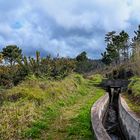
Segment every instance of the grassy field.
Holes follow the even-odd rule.
[[[1,110],[0,119],[0,137],[4,140],[30,139],[45,140],[89,140],[94,138],[91,131],[90,118],[90,109],[93,103],[105,93],[102,89],[95,87],[100,82],[102,77],[98,75],[93,76],[85,80],[81,75],[73,74],[60,81],[50,81],[43,79],[37,79],[33,76],[29,77],[23,82],[18,86],[6,91],[1,90],[1,103],[0,112]]]
[[[140,116],[140,78],[138,77],[134,77],[130,79],[132,80],[131,83],[129,85],[129,89],[133,90],[132,91],[132,93],[130,94],[125,94],[124,97],[127,102],[128,106],[139,116]]]

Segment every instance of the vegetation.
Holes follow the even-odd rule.
[[[140,26],[139,24],[137,31],[134,31],[135,34],[133,38],[131,39],[128,34],[124,31],[122,31],[118,34],[114,31],[107,33],[105,37],[105,40],[107,44],[106,50],[103,54],[102,52],[102,63],[103,61],[106,65],[104,72],[108,78],[120,79],[127,79],[131,78],[131,82],[129,85],[128,90],[128,94],[125,94],[125,98],[128,104],[133,111],[137,113],[136,114],[140,115],[140,91],[140,47]]]
[[[76,60],[79,62],[87,61],[88,60],[86,52],[85,51],[83,52],[76,57]]]
[[[36,138],[43,139],[62,139],[60,140],[67,139],[88,139],[88,140],[93,138],[92,133],[90,127],[90,109],[92,105],[98,98],[104,94],[104,91],[101,89],[94,86],[102,79],[100,75],[95,76],[88,79],[84,79],[81,75],[76,74],[72,74],[62,80],[57,81],[55,80],[48,80],[40,78],[36,78],[35,76],[31,76],[17,86],[3,92],[0,97],[1,99],[1,106],[0,111],[2,112],[0,115],[0,137],[3,139],[38,139]]]
[[[88,72],[92,71],[97,68],[100,61],[95,61],[88,59],[86,52],[82,52],[75,58],[53,58],[50,56],[41,59],[40,52],[36,51],[35,57],[28,57],[23,55],[21,49],[15,45],[9,45],[2,49],[0,53],[0,111],[2,112],[0,115],[0,139],[6,140],[15,139],[46,139],[50,140],[59,139],[78,139],[93,139],[92,132],[90,126],[90,109],[93,103],[100,97],[105,93],[102,89],[95,87],[102,81],[102,76],[98,74],[98,75],[91,76],[87,79],[83,78],[83,76],[77,73],[84,74]]]
[[[122,78],[127,78],[127,74],[129,75],[128,78],[135,75],[140,76],[140,69],[139,65],[140,57],[140,26],[138,26],[138,30],[133,32],[136,33],[132,39],[130,38],[128,33],[124,31],[122,31],[119,33],[114,32],[116,31],[108,32],[105,37],[105,41],[107,45],[106,50],[105,52],[101,54],[102,56],[102,62],[107,66],[105,67],[104,67],[102,71],[106,74],[113,75],[113,72],[116,71],[115,73],[119,73],[117,75],[122,75]],[[123,72],[124,74],[123,76],[122,74]],[[120,77],[121,76],[117,77],[120,78]]]
[[[76,66],[75,71],[82,74],[93,72],[103,67],[104,66],[102,62],[99,60],[91,60],[87,58],[87,53],[85,52],[83,52],[79,54],[76,58]]]
[[[10,45],[8,46],[7,46],[4,48],[3,49],[2,53],[1,51],[3,58],[6,60],[4,61],[10,63],[11,68],[17,61],[17,60],[22,58],[22,51],[23,50],[19,49],[20,48],[15,45]]]
[[[139,59],[140,49],[139,50],[140,38],[140,26],[139,26],[137,31],[134,31],[135,35],[132,39],[130,38],[128,33],[124,31],[124,30],[117,34],[116,31],[108,32],[105,37],[105,41],[107,45],[106,50],[105,52],[101,54],[102,56],[102,63],[103,61],[106,65],[110,65],[114,64],[118,66],[121,64],[125,64],[130,63],[129,65],[132,65],[132,62],[135,66],[139,64],[136,64]]]
[[[102,57],[102,61],[106,64],[114,63],[117,64],[121,63],[121,60],[126,61],[129,59],[129,35],[124,31],[123,31],[118,34],[117,35],[115,31],[111,31],[113,32],[108,32],[110,33],[106,34],[105,40],[107,44],[107,47],[105,52],[101,54],[103,58]]]
[[[128,87],[128,93],[124,94],[124,96],[129,106],[136,114],[140,116],[140,85],[139,87],[140,83],[140,78],[136,76],[132,78],[131,77],[131,82]]]
[[[133,100],[133,98],[128,95],[124,95],[124,97],[128,105],[133,112],[139,117],[140,117],[140,104],[135,102],[135,100]]]
[[[95,70],[97,67],[98,69],[98,62],[93,61],[88,59],[87,56],[86,52],[84,52],[80,53],[77,57],[73,59],[69,58],[53,58],[50,56],[44,57],[46,58],[41,58],[40,54],[41,53],[37,51],[35,55],[35,57],[31,57],[23,56],[22,51],[20,48],[15,45],[9,45],[4,48],[0,54],[0,64],[1,62],[0,69],[0,85],[1,87],[10,88],[24,80],[27,76],[32,75],[34,75],[39,78],[44,77],[42,78],[51,79],[62,79],[67,76],[74,71],[80,73],[86,73]]]
[[[54,58],[50,56],[41,57],[40,52],[36,51],[35,57],[28,57],[23,55],[21,49],[15,45],[11,45],[4,47],[0,53],[0,111],[2,112],[0,115],[0,138],[5,140],[14,139],[45,139],[52,140],[57,139],[66,140],[81,140],[79,139],[88,140],[93,139],[93,137],[90,126],[90,109],[93,103],[104,94],[104,91],[97,86],[101,83],[103,76],[99,74],[95,74],[91,76],[91,73],[101,72],[109,78],[119,79],[120,78],[129,78],[135,75],[131,80],[132,80],[129,86],[128,94],[124,95],[129,105],[136,113],[140,112],[140,90],[139,86],[140,84],[139,71],[140,51],[139,47],[140,41],[140,25],[131,42],[128,33],[122,31],[118,34],[114,31],[107,33],[105,39],[107,45],[106,50],[102,55],[102,60],[92,60],[87,57],[87,53],[85,52],[80,53],[76,58]],[[110,68],[110,73],[106,72]],[[85,79],[81,74],[84,74]]]
[[[43,77],[47,79],[59,79],[63,78],[69,74],[70,73],[74,71],[75,67],[75,61],[71,59],[67,58],[52,58],[48,56],[47,58],[42,58],[41,59],[40,54],[37,50],[36,54],[36,58],[26,57],[27,56],[22,57],[23,55],[21,54],[22,50],[17,47],[18,46],[13,45],[5,47],[1,53],[1,62],[2,64],[0,66],[0,86],[8,87],[12,87],[13,85],[17,85],[18,83],[26,78],[26,76],[33,75],[34,75],[37,77]],[[7,66],[3,63],[8,62]]]

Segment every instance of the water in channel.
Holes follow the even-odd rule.
[[[109,105],[105,119],[105,124],[104,122],[105,128],[107,131],[107,132],[111,138],[113,140],[126,140],[122,131],[121,130],[121,129],[119,121],[118,103],[118,99],[120,91],[120,89],[116,88],[118,89],[113,88],[115,89],[110,89],[110,93],[109,94],[110,98],[110,102]]]

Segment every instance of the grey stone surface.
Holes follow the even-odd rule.
[[[119,115],[122,129],[126,135],[128,140],[140,140],[140,118],[139,118],[134,114],[135,113],[131,111],[124,99],[120,96],[119,99]]]
[[[93,106],[91,109],[91,116],[92,128],[95,134],[97,140],[111,140],[111,139],[107,133],[102,123],[103,121],[104,116],[107,109],[108,104],[109,100],[108,94],[104,95],[106,96],[100,98]]]
[[[106,79],[102,81],[102,86],[106,87],[110,86],[111,87],[127,87],[130,82],[130,80],[114,79]]]

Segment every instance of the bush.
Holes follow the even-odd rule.
[[[91,75],[90,80],[92,80],[92,82],[94,82],[96,84],[100,84],[102,82],[103,78],[103,76],[99,74],[97,74],[92,76]]]
[[[0,86],[4,86],[8,88],[12,87],[12,86],[16,85],[30,75],[33,75],[38,78],[55,79],[61,79],[67,76],[74,71],[75,67],[75,60],[67,58],[53,58],[53,59],[49,57],[45,58],[40,58],[40,53],[38,52],[36,52],[36,58],[34,58],[28,57],[30,58],[24,57],[21,61],[21,59],[18,60],[18,64],[16,64],[13,66],[6,65],[0,66]]]

